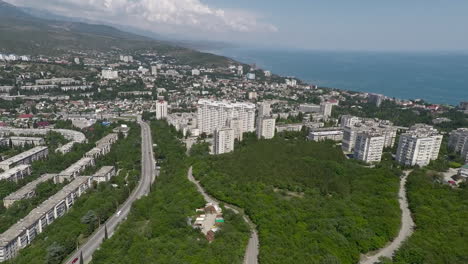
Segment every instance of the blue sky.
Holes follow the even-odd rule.
[[[290,1],[276,0],[121,0],[6,0],[12,4],[45,9],[62,15],[79,16],[92,20],[129,25],[161,34],[188,39],[213,40],[246,45],[308,49],[345,50],[383,50],[456,51],[468,49],[468,0],[462,0],[361,0],[357,1],[345,0],[296,0]]]

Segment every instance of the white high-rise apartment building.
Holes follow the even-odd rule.
[[[320,104],[320,111],[323,116],[327,119],[330,117],[331,117],[333,106],[333,104],[332,103],[324,102]]]
[[[396,155],[396,160],[401,164],[409,166],[413,166],[417,165],[421,166],[425,166],[429,164],[431,160],[437,160],[443,136],[439,134],[439,132],[431,126],[422,124],[418,124],[412,127],[411,127],[409,131],[401,135],[400,138],[398,148]]]
[[[462,157],[466,159],[466,162],[468,162],[468,128],[460,128],[456,130],[455,130],[450,133],[450,136],[448,144],[449,148],[457,153],[461,154]]]
[[[257,130],[257,136],[260,140],[262,138],[266,139],[270,139],[274,138],[275,134],[275,127],[276,119],[274,118],[265,117],[261,117],[258,119]]]
[[[157,76],[158,67],[156,65],[152,65],[154,66],[151,66],[151,73],[153,76]]]
[[[215,101],[202,99],[198,101],[197,114],[197,123],[201,133],[212,134],[217,129],[222,129],[229,125],[229,121],[235,118],[241,120],[243,132],[255,132],[255,105],[251,103],[233,103],[222,101]]]
[[[361,122],[361,118],[355,116],[349,115],[344,115],[340,117],[342,118],[341,119],[340,124],[342,128],[349,127],[353,126],[358,123]]]
[[[380,162],[382,157],[385,141],[385,137],[381,133],[375,132],[362,132],[357,135],[357,137],[354,152],[354,158],[363,161],[367,163],[373,163]]]
[[[167,101],[159,100],[157,101],[156,102],[156,119],[159,120],[164,119],[166,118],[168,114],[168,109],[167,111],[168,105]]]
[[[271,107],[269,103],[265,102],[260,102],[257,104],[258,110],[258,117],[260,118],[266,116],[270,116],[271,114]]]
[[[243,128],[243,124],[241,119],[236,118],[229,120],[229,128],[233,129],[234,131],[234,136],[236,140],[242,141],[243,139],[243,132],[244,134]]]
[[[225,128],[221,129],[216,129],[214,133],[214,146],[213,151],[215,155],[227,153],[232,152],[234,149],[235,134],[234,129],[228,128]]]
[[[349,152],[353,152],[355,147],[357,136],[359,133],[367,131],[379,131],[385,137],[384,147],[394,147],[397,132],[397,128],[393,126],[391,122],[386,120],[370,119],[362,119],[357,117],[349,116],[342,116],[341,121],[341,126],[344,127],[343,136],[342,147],[343,151]]]

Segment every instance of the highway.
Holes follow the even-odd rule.
[[[142,171],[140,180],[138,186],[133,191],[127,200],[117,209],[115,214],[110,217],[99,229],[95,231],[85,244],[81,245],[64,263],[68,264],[71,263],[78,263],[81,253],[83,257],[83,263],[88,263],[91,261],[93,253],[98,249],[103,241],[105,234],[105,225],[107,228],[109,237],[112,235],[120,223],[125,220],[130,211],[133,202],[145,195],[149,193],[151,184],[154,180],[156,176],[155,163],[153,152],[153,146],[150,127],[148,124],[142,121],[140,116],[138,116],[137,120],[141,127],[142,147]]]
[[[257,264],[258,262],[259,246],[259,242],[258,233],[254,224],[247,215],[243,214],[243,218],[245,222],[250,226],[251,232],[250,238],[245,252],[243,264]],[[192,167],[190,167],[187,175],[188,179],[196,185],[198,192],[202,194],[206,202],[216,204],[221,203],[216,199],[212,197],[208,194],[206,192],[201,185],[193,176],[192,171]],[[238,214],[240,213],[241,209],[233,205],[224,202],[224,206]]]

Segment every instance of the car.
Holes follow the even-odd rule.
[[[120,216],[121,212],[121,211],[120,209],[117,213],[117,216]]]
[[[77,257],[74,259],[73,260],[71,263],[74,264],[78,262],[79,258]]]

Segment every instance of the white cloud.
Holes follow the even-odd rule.
[[[277,28],[270,24],[262,22],[257,15],[241,10],[233,10],[210,7],[199,0],[6,0],[11,3],[17,5],[44,9],[67,16],[80,17],[94,20],[134,26],[157,32],[159,29],[165,31],[177,30],[181,31],[220,32],[218,33],[235,32],[276,32]]]

